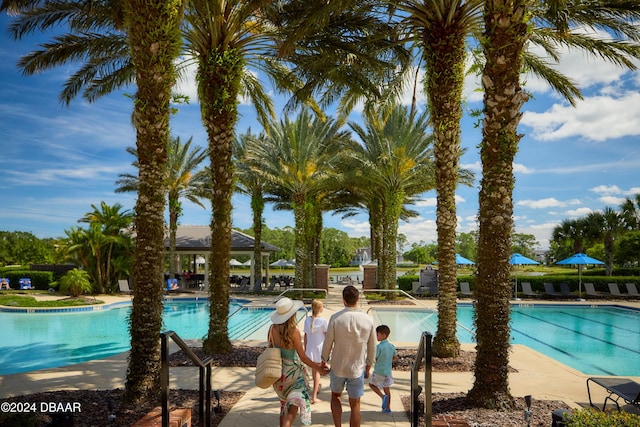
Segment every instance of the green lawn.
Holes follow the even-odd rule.
[[[0,296],[0,305],[14,307],[67,307],[101,304],[105,303],[99,300],[86,298],[67,298],[56,300],[37,301],[35,297],[29,296],[3,293]]]

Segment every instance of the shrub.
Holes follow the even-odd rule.
[[[399,276],[397,279],[398,284],[398,288],[407,292],[411,292],[412,290],[412,283],[415,281],[419,281],[419,276],[417,275],[412,275],[404,274],[406,275]]]
[[[633,414],[628,412],[610,411],[604,412],[590,408],[576,410],[566,414],[566,421],[565,423],[567,427],[640,427],[640,415]]]
[[[60,280],[60,292],[63,293],[68,294],[73,297],[77,297],[81,294],[87,292],[91,292],[92,288],[88,273],[84,270],[73,269],[66,273]]]

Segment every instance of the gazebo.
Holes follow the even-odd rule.
[[[188,256],[193,259],[194,269],[193,276],[200,278],[200,274],[205,286],[208,286],[209,257],[211,242],[211,231],[209,226],[188,225],[186,226],[182,225],[177,227],[176,236],[176,255],[181,256]],[[236,230],[232,230],[231,246],[230,253],[231,257],[242,255],[251,257],[251,272],[253,273],[253,255],[255,241],[253,237]],[[264,242],[260,242],[262,259],[267,258],[267,262],[264,262],[267,278],[269,274],[268,270],[269,266],[268,259],[270,253],[280,251],[281,249],[271,244]],[[203,273],[198,274],[195,260],[198,256],[202,256],[205,260],[205,267]],[[165,249],[169,252],[169,235],[166,233],[164,241]],[[253,287],[253,275],[251,273],[251,284]]]

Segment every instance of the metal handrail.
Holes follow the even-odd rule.
[[[412,427],[417,427],[419,420],[419,397],[422,391],[424,391],[424,407],[425,427],[432,427],[432,417],[433,413],[432,408],[432,335],[428,332],[423,332],[419,342],[415,360],[411,365],[411,404],[410,411]],[[421,363],[424,369],[424,389],[419,385],[417,377]]]
[[[328,293],[327,289],[321,288],[298,288],[292,287],[294,288],[288,288],[283,291],[278,295],[275,297],[271,303],[272,304],[274,303],[288,292],[295,291],[300,291],[301,294],[306,291],[320,291],[325,293],[325,305],[328,305]]]
[[[427,310],[433,312],[437,313],[439,311],[435,308],[429,307],[422,303],[417,299],[410,294],[405,291],[401,289],[365,289],[361,291],[363,294],[367,292],[372,292],[376,293],[381,292],[395,292],[400,293],[410,299],[415,303],[421,306]],[[468,333],[472,335],[474,334],[472,330],[468,328],[464,325],[456,321],[456,325],[461,328],[468,332]],[[371,307],[367,310],[367,314],[370,311],[380,307]],[[361,308],[362,306],[362,298],[361,300]]]
[[[161,334],[161,369],[160,374],[162,417],[162,427],[169,427],[169,365],[168,361],[169,351],[169,339],[171,338],[182,350],[199,368],[199,415],[200,425],[206,427],[211,426],[211,394],[212,390],[211,383],[212,367],[213,359],[210,355],[201,360],[174,331],[167,331]]]
[[[390,292],[399,293],[404,296],[410,299],[415,303],[430,311],[437,312],[437,309],[432,308],[427,306],[410,294],[405,291],[401,289],[364,289],[361,291],[363,295],[368,292],[377,293],[383,293]],[[364,299],[360,300],[362,307],[362,302]],[[370,311],[373,308],[369,308]]]

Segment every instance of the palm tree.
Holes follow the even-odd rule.
[[[627,230],[640,230],[640,194],[635,194],[635,200],[629,197],[626,198],[624,202],[620,206],[621,212],[623,216],[626,226]]]
[[[368,115],[365,128],[355,123],[348,124],[362,142],[351,151],[343,153],[341,163],[345,169],[346,180],[352,182],[362,196],[369,208],[369,214],[373,230],[376,224],[380,224],[381,236],[381,249],[378,260],[378,285],[384,289],[394,289],[396,284],[396,260],[398,223],[404,210],[404,205],[409,198],[429,190],[434,187],[432,138],[428,131],[428,116],[426,112],[415,118],[409,113],[409,109],[403,106],[396,106],[388,117]]]
[[[296,260],[295,275],[296,284],[301,287],[310,287],[313,281],[313,265],[316,259],[315,251],[317,238],[319,217],[318,213],[324,198],[335,189],[335,163],[336,155],[352,144],[348,132],[342,131],[335,120],[314,118],[306,108],[292,121],[288,117],[278,122],[271,122],[266,125],[266,138],[262,144],[256,144],[251,152],[246,153],[250,161],[261,166],[253,170],[267,182],[266,190],[280,207],[289,206],[293,211],[295,223],[295,256]]]
[[[583,219],[577,219],[571,220],[567,219],[562,221],[561,224],[554,228],[552,235],[552,239],[559,242],[564,241],[571,241],[572,243],[573,254],[584,252],[584,240],[587,235],[587,222]]]
[[[484,90],[484,119],[481,152],[483,172],[479,197],[479,236],[477,262],[477,276],[475,324],[478,347],[475,368],[476,377],[473,388],[469,392],[469,397],[479,406],[496,408],[514,406],[508,387],[508,369],[510,299],[511,295],[509,258],[511,254],[511,235],[513,228],[513,213],[512,190],[514,184],[513,173],[513,161],[521,135],[517,135],[517,128],[521,115],[519,111],[528,96],[521,87],[519,80],[525,46],[530,28],[527,15],[533,3],[529,0],[510,1],[498,0],[485,4],[485,37],[483,49],[486,60],[482,78]]]
[[[610,207],[606,207],[602,212],[593,212],[586,216],[586,221],[589,232],[592,237],[603,241],[606,260],[605,261],[606,275],[611,277],[613,268],[615,244],[616,239],[625,229],[625,219],[622,213],[616,211]]]
[[[135,209],[135,225],[136,233],[133,275],[135,286],[133,290],[133,305],[130,316],[131,347],[126,382],[126,396],[130,401],[144,400],[158,394],[160,383],[160,344],[159,335],[162,327],[163,287],[162,275],[163,271],[164,243],[163,215],[165,204],[163,181],[167,165],[167,148],[170,136],[169,124],[171,92],[176,80],[175,61],[180,52],[181,42],[179,27],[181,20],[182,1],[178,0],[124,0],[123,4],[125,28],[137,85],[134,104],[133,121],[136,128],[136,146],[139,170],[138,193]]]
[[[206,157],[206,152],[200,147],[191,148],[192,136],[184,145],[178,137],[171,137],[167,149],[167,168],[163,182],[169,209],[169,225],[170,247],[169,251],[170,269],[170,274],[177,273],[175,250],[178,221],[182,211],[182,203],[180,199],[184,198],[199,206],[206,208],[200,199],[207,197],[206,187],[208,188],[209,181],[206,170],[197,170]],[[116,183],[117,187],[115,192],[138,192],[138,177],[130,174],[120,174]],[[137,159],[137,152],[135,148],[128,146],[127,151]],[[132,163],[135,168],[139,165],[137,160]]]
[[[235,159],[236,171],[236,188],[238,192],[249,196],[253,219],[253,235],[254,239],[253,264],[253,277],[254,291],[258,292],[262,290],[262,252],[260,243],[262,239],[263,214],[265,203],[264,193],[265,191],[265,181],[256,171],[252,166],[260,168],[262,163],[255,164],[251,164],[250,153],[255,150],[257,146],[264,144],[265,135],[253,135],[250,130],[240,135],[235,139],[233,147],[233,154]]]
[[[122,244],[122,233],[126,231],[130,226],[133,219],[133,213],[127,210],[121,212],[122,206],[118,203],[112,206],[107,205],[103,200],[99,208],[92,204],[93,211],[85,214],[78,222],[84,223],[88,223],[90,227],[89,232],[99,238],[89,239],[89,242],[92,247],[94,256],[96,260],[96,273],[95,277],[99,292],[104,292],[107,288],[111,289],[116,279],[112,272],[113,264],[114,246]],[[106,247],[106,253],[103,260],[102,251],[103,247]]]
[[[40,30],[45,31],[66,24],[70,33],[54,38],[54,44],[44,44],[44,50],[25,57],[20,66],[28,73],[34,73],[79,59],[82,66],[68,81],[61,98],[66,103],[82,90],[87,98],[92,99],[135,80],[137,87],[134,104],[133,121],[136,131],[136,148],[139,155],[139,187],[136,205],[136,238],[133,275],[134,281],[134,302],[131,314],[131,354],[126,384],[127,397],[133,400],[144,399],[157,391],[159,386],[160,349],[158,337],[161,327],[162,296],[163,232],[164,190],[156,183],[161,182],[165,170],[167,141],[169,136],[169,105],[176,78],[174,63],[180,52],[181,38],[179,26],[181,21],[182,1],[147,0],[129,0],[101,4],[70,1],[56,2],[45,2],[38,0],[3,0],[1,8],[20,14],[10,28],[15,38]]]
[[[450,0],[438,1],[400,0],[397,6],[408,15],[404,20],[420,49],[425,68],[425,92],[428,97],[433,129],[437,202],[436,214],[437,228],[439,287],[438,303],[439,323],[433,346],[434,354],[443,357],[454,357],[459,354],[460,345],[456,337],[456,304],[457,290],[455,244],[457,223],[455,193],[457,188],[461,138],[460,122],[462,117],[462,94],[465,72],[467,46],[466,41],[468,36],[478,31],[483,4],[482,0],[454,1]]]
[[[635,68],[629,57],[638,57],[640,45],[616,40],[602,40],[570,29],[579,25],[611,29],[612,34],[622,34],[634,41],[640,40],[638,28],[633,25],[640,12],[636,6],[605,1],[593,3],[586,9],[583,2],[533,2],[528,0],[498,1],[485,3],[484,15],[485,29],[482,44],[485,62],[482,79],[485,92],[484,101],[483,139],[481,145],[481,156],[483,171],[479,201],[479,243],[478,247],[476,324],[478,347],[475,369],[475,383],[469,395],[479,406],[502,407],[512,406],[513,401],[508,389],[507,372],[508,367],[510,295],[509,273],[510,235],[513,223],[512,189],[514,185],[512,165],[521,135],[516,134],[521,115],[520,110],[528,96],[520,86],[519,75],[524,59],[531,60],[531,56],[526,55],[525,47],[529,39],[541,43],[552,59],[558,60],[556,46],[577,47],[610,61],[631,68]],[[576,89],[567,84],[562,94],[572,100],[572,95],[580,96]],[[536,65],[545,65],[540,59]]]

